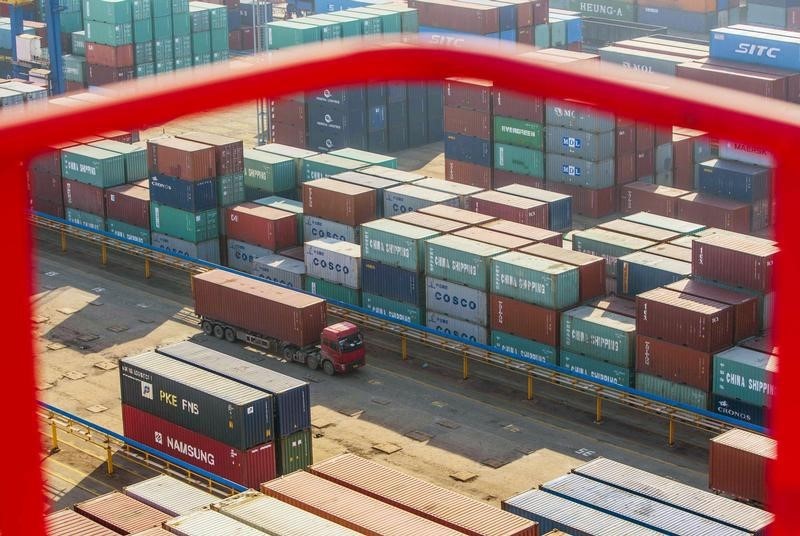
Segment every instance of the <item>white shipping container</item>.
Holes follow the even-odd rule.
[[[253,270],[252,275],[273,282],[298,290],[303,290],[304,277],[305,273],[305,263],[300,261],[279,255],[274,254],[257,258],[253,262]]]
[[[255,259],[262,257],[268,256],[274,253],[272,250],[240,241],[229,239],[227,244],[228,254],[228,266],[234,269],[242,271],[251,274],[253,273]]]
[[[737,142],[727,141],[719,141],[719,156],[723,159],[732,160],[768,167],[774,167],[774,160],[771,154],[764,149]]]
[[[164,523],[164,528],[170,532],[182,536],[234,535],[239,536],[264,536],[268,533],[255,529],[213,510],[202,510],[169,520]]]
[[[361,284],[360,272],[361,258],[361,246],[348,242],[329,239],[320,239],[311,241],[305,243],[304,250],[306,273],[310,276],[316,277],[354,289],[359,289]]]
[[[167,475],[161,475],[123,488],[125,494],[172,516],[179,516],[188,514],[196,510],[206,507],[217,501],[218,497],[185,482]]]
[[[360,228],[354,227],[309,215],[304,215],[303,226],[304,224],[304,239],[307,241],[326,238],[360,244]]]
[[[433,278],[426,277],[426,309],[430,311],[445,314],[452,318],[460,319],[477,325],[488,326],[487,294],[479,290],[450,282]]]
[[[401,185],[384,191],[384,217],[388,218],[436,204],[442,204],[459,207],[459,201],[457,196],[439,191],[432,190],[412,185]]]
[[[488,336],[488,331],[486,327],[474,324],[442,314],[431,311],[426,312],[426,326],[430,328],[472,343],[487,344]]]
[[[17,56],[19,60],[32,63],[36,60],[42,57],[41,37],[35,35],[21,34],[16,37]]]

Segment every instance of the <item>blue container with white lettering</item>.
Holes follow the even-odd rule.
[[[503,332],[491,330],[491,345],[501,350],[509,353],[519,360],[528,363],[537,364],[544,363],[552,365],[557,365],[558,359],[558,348]]]
[[[616,135],[615,130],[601,133],[592,133],[570,128],[553,126],[547,126],[546,131],[546,147],[549,152],[583,159],[595,162],[615,158],[615,149]]]
[[[181,179],[166,175],[160,174],[151,177],[149,183],[150,198],[153,202],[191,212],[198,212],[212,209],[218,207],[218,191],[216,178],[199,181],[193,181]]]
[[[425,312],[423,307],[418,307],[407,303],[401,302],[365,292],[362,292],[362,304],[364,308],[376,314],[386,316],[392,319],[401,321],[413,324],[424,325],[425,319]]]
[[[425,306],[425,287],[424,274],[410,271],[375,261],[362,259],[362,291],[412,305],[419,306]]]
[[[639,294],[690,277],[692,273],[692,263],[685,262],[644,252],[635,252],[617,259],[616,267],[617,295],[634,299]]]
[[[487,294],[482,291],[447,281],[428,277],[425,281],[425,303],[427,311],[440,313],[478,325],[484,326],[488,325]]]
[[[367,111],[367,125],[369,133],[384,130],[387,128],[387,109],[386,105],[376,105],[368,107]]]
[[[367,149],[368,139],[366,130],[361,130],[357,131],[351,129],[343,130],[316,128],[309,128],[309,135],[308,148],[323,152],[328,152],[333,150],[349,148]]]
[[[765,426],[766,422],[767,408],[746,403],[734,398],[726,397],[721,395],[713,394],[710,408],[713,412],[751,424],[759,426]]]
[[[435,312],[426,311],[426,326],[441,333],[461,339],[471,343],[487,344],[488,340],[488,331],[486,327],[478,325],[459,319]]]
[[[717,25],[717,15],[716,11],[707,13],[701,12],[693,12],[677,9],[661,7],[650,7],[638,6],[638,23],[659,26],[665,26],[669,28],[673,31],[677,31],[696,34],[705,34],[712,28]]]
[[[314,101],[310,101],[307,106],[307,123],[309,130],[313,128],[317,128],[329,130],[362,132],[366,129],[367,121],[366,107],[354,108],[343,108],[325,103]]]
[[[800,38],[786,35],[778,35],[770,33],[728,28],[711,29],[710,48],[710,56],[713,58],[785,69],[795,71],[800,71]]]
[[[308,215],[304,215],[303,221],[304,231],[304,236],[306,241],[322,239],[332,239],[355,243],[360,243],[360,235],[358,227],[354,227],[313,216]]]
[[[453,133],[445,133],[445,154],[447,158],[451,158],[463,162],[467,162],[486,167],[492,167],[492,145],[489,140]]]
[[[308,105],[317,104],[325,104],[329,106],[341,109],[362,110],[366,107],[367,94],[366,87],[362,86],[343,88],[326,88],[318,91],[306,93],[305,100]]]
[[[573,185],[591,189],[602,189],[614,186],[615,182],[615,162],[614,158],[595,162],[579,158],[548,152],[545,159],[546,180],[554,182]]]

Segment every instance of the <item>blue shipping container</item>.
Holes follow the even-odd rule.
[[[201,181],[189,181],[166,175],[159,174],[151,177],[149,183],[149,188],[151,201],[190,212],[198,212],[218,207],[218,191],[216,179],[209,179]]]
[[[367,95],[365,85],[356,87],[342,88],[328,88],[315,92],[310,92],[306,94],[306,102],[310,105],[313,103],[322,103],[334,107],[348,109],[365,109]]]
[[[309,130],[316,128],[339,131],[350,130],[354,132],[361,132],[366,129],[367,121],[367,117],[366,108],[350,109],[342,108],[324,103],[313,101],[307,105],[307,123]]]
[[[714,159],[697,164],[698,188],[701,192],[747,203],[768,199],[770,188],[771,169],[763,167],[730,160]]]
[[[696,34],[704,34],[717,25],[717,12],[711,12],[707,13],[699,12],[691,12],[678,9],[659,7],[650,7],[638,6],[638,22],[658,26],[665,26],[674,31],[679,31]]]
[[[492,167],[492,145],[490,141],[474,137],[451,133],[445,133],[445,155],[450,158],[460,161],[467,162],[486,167]]]
[[[385,130],[387,126],[387,109],[386,105],[376,105],[372,106],[369,106],[367,110],[367,126],[370,133],[378,131]]]
[[[728,28],[719,28],[711,30],[710,47],[710,57],[731,61],[747,63],[785,69],[795,71],[800,71],[800,39],[766,33]]]
[[[765,426],[766,422],[767,408],[760,406],[751,405],[736,399],[726,397],[719,395],[713,394],[711,410],[719,414],[758,426]]]
[[[644,252],[637,252],[618,258],[616,266],[617,295],[630,298],[653,289],[690,277],[692,273],[692,267],[691,263],[675,260]]]
[[[367,149],[368,138],[365,130],[357,132],[349,130],[339,130],[315,128],[309,128],[309,136],[308,149],[324,152],[340,149],[348,148]]]
[[[362,291],[368,293],[417,306],[425,306],[425,293],[424,274],[406,270],[374,261],[362,259]]]

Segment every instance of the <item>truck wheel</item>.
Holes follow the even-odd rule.
[[[291,347],[287,347],[283,349],[283,357],[288,361],[293,361],[293,355],[294,355],[293,351]]]
[[[206,320],[205,320],[201,322],[201,327],[203,331],[206,335],[213,335],[214,328],[212,323]]]
[[[219,339],[223,339],[224,337],[224,330],[223,326],[216,324],[218,325],[214,325],[213,332],[215,337]]]
[[[225,328],[224,333],[224,335],[225,339],[229,342],[235,342],[236,340],[236,334],[233,329],[229,328]]]
[[[332,362],[326,359],[323,363],[323,369],[326,374],[330,376],[334,376],[335,372],[334,366]]]
[[[308,355],[306,359],[306,363],[309,369],[314,370],[316,370],[319,366],[319,356],[314,354],[310,355]]]

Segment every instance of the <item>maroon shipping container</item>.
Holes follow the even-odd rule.
[[[544,122],[544,99],[540,97],[529,96],[498,88],[493,88],[493,115],[514,118],[540,124]]]
[[[691,248],[689,248],[669,243],[667,244],[659,244],[646,249],[643,251],[659,256],[681,261],[682,262],[691,263]]]
[[[643,373],[662,378],[674,383],[689,385],[704,392],[710,392],[713,354],[704,352],[650,337],[637,334],[636,365],[636,372]]]
[[[521,249],[523,252],[540,257],[561,262],[579,268],[579,293],[581,302],[606,294],[605,282],[606,276],[605,268],[606,262],[604,258],[577,251],[569,250],[547,244],[538,244]]]
[[[659,126],[655,126],[655,146],[657,147],[664,144],[671,143],[672,139],[673,132],[672,128],[666,128]]]
[[[734,307],[708,299],[661,288],[640,294],[636,297],[637,313],[637,334],[657,338],[705,352],[713,353],[732,346],[734,331]]]
[[[739,346],[760,352],[769,355],[779,356],[779,348],[773,344],[771,333],[768,332],[763,335],[751,338],[743,341],[738,344]]]
[[[62,179],[64,206],[98,215],[106,218],[104,189],[91,185],[68,179]]]
[[[647,151],[655,148],[655,126],[652,124],[644,122],[636,122],[635,126],[636,130],[636,152]]]
[[[619,191],[617,187],[611,187],[598,190],[583,188],[578,186],[560,183],[555,183],[547,182],[546,189],[552,191],[572,196],[573,198],[572,213],[592,218],[599,218],[607,216],[617,211],[619,199]]]
[[[458,236],[487,244],[491,244],[497,246],[510,250],[519,250],[534,243],[532,240],[495,231],[480,227],[472,227],[453,233]]]
[[[139,141],[139,133],[134,131],[111,130],[113,131],[104,132],[102,136],[104,139],[122,142],[131,144]]]
[[[689,194],[689,191],[658,185],[639,182],[635,182],[621,186],[620,211],[625,214],[631,214],[639,212],[648,212],[667,217],[678,218],[677,202],[679,198]]]
[[[110,219],[118,220],[141,228],[150,229],[150,194],[148,189],[139,185],[139,183],[123,185],[105,190],[106,217]]]
[[[262,482],[270,480],[277,477],[274,447],[273,443],[267,443],[245,451],[238,450],[198,433],[179,426],[127,405],[123,404],[122,411],[124,436],[222,477],[251,488],[255,488]]]
[[[523,302],[506,297],[490,294],[490,324],[492,329],[540,342],[555,347],[559,346],[560,315],[558,311]]]
[[[63,202],[57,202],[34,198],[31,201],[31,209],[34,211],[39,212],[64,219],[65,217],[65,210]]]
[[[87,64],[87,75],[89,85],[95,86],[99,86],[131,80],[135,78],[135,72],[133,68],[129,67],[112,67],[103,65],[91,64]]]
[[[509,221],[507,220],[498,219],[491,222],[482,224],[482,227],[493,231],[523,238],[538,243],[544,243],[561,248],[563,242],[563,238],[562,234],[550,230]]]
[[[38,171],[31,169],[29,172],[29,186],[31,197],[56,203],[63,203],[62,182],[61,174],[53,174],[46,172]]]
[[[441,204],[438,204],[418,209],[420,213],[443,218],[467,225],[481,225],[498,220],[493,216],[485,215],[446,205]]]
[[[449,181],[476,187],[488,190],[492,188],[492,168],[445,158],[445,178]]]
[[[549,0],[532,0],[533,8],[533,25],[547,24],[549,21]]]
[[[472,195],[467,198],[467,208],[476,212],[493,216],[515,222],[548,229],[549,207],[547,203],[496,191],[487,191]]]
[[[87,63],[117,68],[130,67],[134,67],[134,48],[133,44],[122,45],[117,47],[87,41],[85,44],[85,54]]]
[[[766,97],[794,102],[798,102],[798,84],[797,75],[760,66],[729,62],[709,58],[709,59],[681,64],[676,67],[676,76],[682,78],[737,90]]]
[[[774,439],[739,429],[733,429],[711,439],[709,451],[709,489],[748,501],[752,501],[766,506],[768,499],[767,474],[777,457],[777,444]]]
[[[677,133],[673,135],[673,186],[680,189],[690,190],[694,190],[694,139]]]
[[[741,233],[748,233],[751,229],[751,206],[746,204],[706,194],[692,193],[678,199],[678,218],[690,222]]]
[[[646,150],[639,150],[635,155],[635,175],[637,179],[643,179],[649,177],[653,177],[655,174],[655,149],[650,149]]]
[[[252,27],[244,27],[241,29],[242,35],[242,42],[243,50],[253,50],[255,45],[255,35]]]
[[[302,185],[303,206],[304,214],[321,218],[351,226],[357,226],[376,219],[376,197],[373,189],[330,179],[324,178],[307,182]]]
[[[228,39],[229,49],[233,50],[240,51],[244,50],[243,43],[243,38],[241,29],[230,31]]]
[[[517,37],[516,42],[521,44],[530,45],[534,45],[534,28],[531,26],[527,26],[525,27],[517,28]]]
[[[499,32],[499,10],[495,7],[484,5],[470,5],[448,0],[409,0],[408,7],[418,9],[419,25],[454,30],[461,32],[484,35]]]
[[[149,140],[147,144],[149,165],[151,173],[161,173],[189,181],[200,181],[216,177],[216,151],[214,147],[192,141],[169,137]]]
[[[469,228],[468,224],[462,223],[447,219],[426,214],[419,211],[412,211],[392,217],[391,219],[419,227],[437,231],[441,233],[451,233],[462,229]]]
[[[282,144],[300,148],[307,148],[306,133],[306,128],[304,124],[297,125],[295,124],[273,121],[270,125],[270,142]]]
[[[756,335],[760,331],[758,307],[758,301],[756,297],[690,279],[686,279],[666,285],[665,288],[686,294],[701,297],[734,307],[734,343]]]
[[[414,477],[375,462],[350,454],[344,454],[314,465],[308,469],[312,474],[429,520],[471,536],[538,536],[537,524],[477,500]]]
[[[226,237],[232,239],[269,249],[273,251],[291,246],[297,245],[297,221],[295,215],[287,212],[269,207],[248,202],[224,208]]]
[[[315,475],[302,471],[298,471],[291,474],[272,481],[263,483],[260,487],[262,493],[367,536],[407,536],[412,534],[436,536],[455,536],[461,533],[444,526]]]
[[[31,169],[40,172],[61,176],[61,150],[79,145],[74,140],[62,143],[53,145],[47,147],[47,151],[32,159],[31,162]]]
[[[280,99],[276,100],[271,100],[269,110],[271,121],[291,125],[305,126],[306,122],[306,107],[305,103],[287,99]]]
[[[636,153],[622,154],[617,154],[615,161],[615,185],[623,185],[633,182],[637,179],[636,174]]]
[[[681,233],[666,230],[620,219],[616,219],[604,223],[600,223],[597,227],[630,236],[646,239],[658,243],[670,241],[682,237]]]
[[[48,536],[116,536],[119,534],[107,528],[72,510],[65,509],[50,514],[45,517],[45,524]]]
[[[544,178],[534,177],[497,169],[493,169],[493,188],[497,189],[514,184],[518,184],[541,189],[545,189],[545,182]]]
[[[626,125],[616,127],[615,150],[617,156],[624,155],[629,155],[636,152],[636,127],[633,125]]]
[[[456,133],[488,140],[492,140],[492,118],[488,113],[464,108],[459,108],[448,106],[444,106],[444,128],[446,132]]]
[[[773,270],[775,257],[779,250],[777,246],[755,242],[742,238],[717,234],[695,239],[692,244],[693,255],[692,270],[694,275],[735,286],[763,292],[774,291],[773,278]]]
[[[613,296],[608,296],[590,303],[593,307],[631,318],[636,318],[636,305],[635,301]]]
[[[494,83],[482,80],[462,78],[447,78],[444,83],[444,105],[447,107],[453,107],[464,108],[484,112],[488,114],[492,114],[492,106],[493,84]],[[408,7],[414,7],[410,2]],[[420,19],[420,25],[425,25]]]
[[[192,131],[177,135],[177,138],[212,146],[215,152],[216,176],[224,176],[244,172],[243,141],[225,136],[215,134]]]
[[[122,493],[115,491],[74,505],[75,511],[88,518],[120,534],[129,534],[155,527],[159,527],[165,521],[170,520],[172,516]]]

